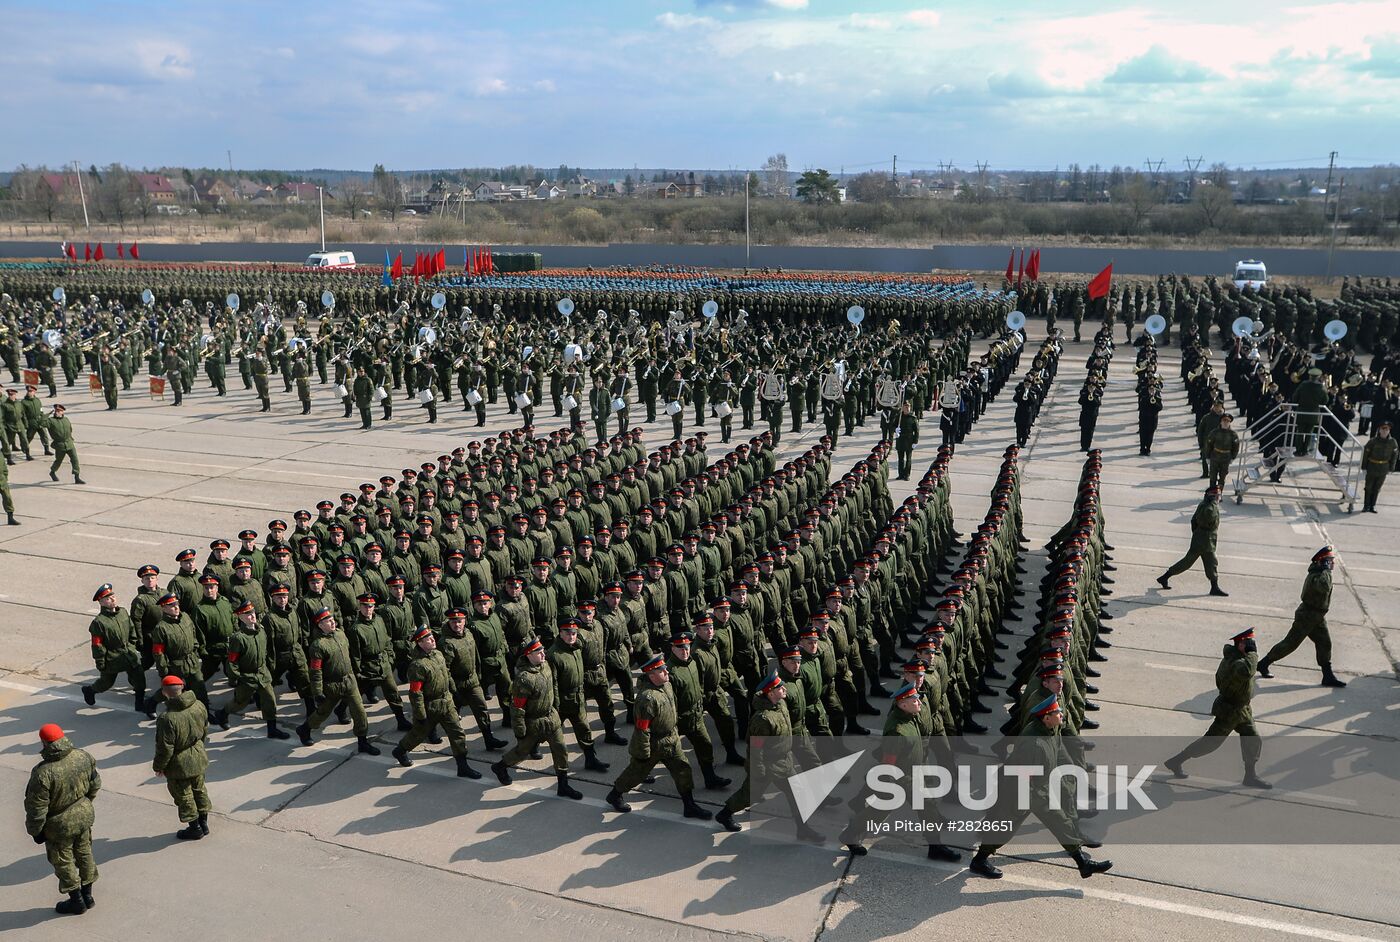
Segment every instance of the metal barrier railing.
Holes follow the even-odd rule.
[[[1292,462],[1302,461],[1323,472],[1337,491],[1349,514],[1352,510],[1361,485],[1361,455],[1365,444],[1344,427],[1339,435],[1328,425],[1333,415],[1327,410],[1299,410],[1295,403],[1282,403],[1252,422],[1242,440],[1234,477],[1235,503],[1242,503],[1244,494],[1253,487],[1279,483],[1285,466]]]

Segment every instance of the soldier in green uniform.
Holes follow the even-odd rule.
[[[347,639],[343,632],[338,631],[334,613],[323,606],[312,615],[310,628],[316,635],[309,645],[308,666],[310,675],[309,690],[311,696],[319,701],[316,711],[295,730],[303,745],[312,745],[312,732],[320,727],[337,707],[344,703],[352,721],[358,752],[377,756],[381,751],[368,740],[368,720],[360,695]]]
[[[150,638],[152,656],[157,673],[164,676],[174,675],[181,678],[193,694],[207,707],[208,701],[201,664],[201,646],[199,636],[189,615],[183,613],[180,599],[174,593],[166,593],[157,600],[162,614]]]
[[[1391,434],[1392,430],[1391,422],[1387,420],[1379,423],[1375,435],[1368,440],[1362,451],[1362,470],[1365,476],[1363,512],[1377,513],[1376,504],[1382,486],[1388,474],[1397,468],[1397,463],[1400,459],[1400,448]],[[9,522],[14,523],[13,515]]]
[[[352,395],[362,421],[360,428],[366,430],[372,428],[372,421],[371,410],[374,387],[366,373],[365,368],[362,366],[357,369],[353,384]]]
[[[1332,644],[1326,620],[1332,592],[1332,573],[1335,563],[1335,554],[1331,545],[1319,549],[1312,557],[1289,632],[1257,663],[1260,677],[1271,678],[1270,667],[1290,654],[1306,639],[1311,639],[1315,646],[1316,659],[1322,673],[1321,686],[1340,688],[1347,685],[1334,675],[1331,665]]]
[[[260,412],[270,412],[270,397],[268,381],[268,365],[263,351],[260,347],[253,355],[252,370],[255,390],[261,405]],[[177,390],[176,397],[176,404],[179,404],[179,394]]]
[[[988,815],[987,821],[1011,821],[1011,830],[1002,833],[1009,837],[1029,814],[1034,814],[1051,832],[1077,866],[1082,879],[1111,870],[1112,862],[1108,860],[1095,861],[1083,849],[1084,841],[1072,816],[1067,812],[1051,805],[1049,792],[1052,769],[1072,763],[1059,733],[1065,717],[1057,694],[1053,694],[1032,709],[1029,720],[1018,736],[1008,761],[1041,770],[1040,774],[1031,776],[1028,783],[1029,808],[1018,808],[1016,792],[1027,789],[1003,789],[995,806]],[[1002,871],[990,863],[989,858],[1004,845],[982,842],[969,865],[970,872],[991,879],[1001,878]]]
[[[1219,418],[1218,427],[1207,435],[1202,446],[1202,453],[1208,467],[1211,486],[1223,489],[1232,462],[1239,455],[1240,443],[1239,435],[1232,428],[1233,416],[1223,413]]]
[[[229,640],[225,661],[225,672],[236,689],[227,707],[215,710],[212,720],[222,728],[228,730],[230,715],[239,713],[255,698],[266,726],[266,734],[269,739],[285,740],[291,737],[278,726],[276,715],[276,701],[269,664],[269,649],[267,635],[262,631],[256,609],[251,601],[244,601],[234,610],[240,626]]]
[[[659,761],[664,765],[673,778],[683,804],[685,817],[709,821],[711,814],[694,801],[691,769],[684,753],[677,728],[676,700],[670,688],[666,658],[658,652],[642,665],[643,680],[638,686],[634,710],[634,730],[629,745],[629,763],[616,780],[605,801],[618,813],[631,812],[631,806],[624,799],[624,794],[642,783]]]
[[[1220,519],[1219,508],[1220,487],[1212,485],[1206,491],[1191,520],[1192,538],[1187,554],[1156,579],[1163,589],[1170,589],[1169,579],[1188,570],[1200,558],[1211,586],[1210,595],[1223,597],[1229,595],[1218,585],[1218,572],[1215,552]]]
[[[585,683],[586,668],[583,649],[580,643],[580,627],[577,619],[569,618],[560,622],[558,635],[547,652],[547,657],[554,679],[561,722],[568,722],[585,757],[585,769],[605,773],[611,765],[597,758],[592,733],[589,727]]]
[[[406,731],[412,726],[406,717],[394,670],[394,652],[392,639],[384,622],[376,613],[378,598],[374,593],[364,592],[355,598],[355,615],[344,630],[354,668],[357,684],[363,698],[368,699],[377,690],[383,693],[384,699],[394,713],[399,731]]]
[[[413,764],[407,753],[429,738],[430,730],[440,726],[446,732],[456,765],[457,776],[472,779],[480,779],[482,775],[468,764],[465,737],[454,701],[452,676],[442,653],[437,650],[437,640],[431,629],[424,627],[417,630],[411,638],[415,648],[408,670],[409,696],[413,723],[391,754],[401,766],[407,767]]]
[[[180,676],[170,675],[163,678],[161,690],[165,707],[156,720],[156,749],[153,761],[153,770],[157,776],[165,779],[168,790],[175,804],[180,822],[187,826],[175,835],[182,840],[199,840],[209,834],[208,819],[212,806],[205,784],[204,776],[209,764],[204,744],[208,734],[208,716],[205,704],[199,701],[193,692],[185,689],[185,682]]]
[[[1224,401],[1217,398],[1211,402],[1210,408],[1201,416],[1197,424],[1196,433],[1201,456],[1202,480],[1210,477],[1210,454],[1207,448],[1207,440],[1211,433],[1219,428],[1221,419],[1224,415]]]
[[[51,439],[54,458],[49,474],[52,481],[58,482],[57,472],[65,456],[69,459],[75,483],[80,485],[86,483],[81,479],[78,457],[75,446],[71,421],[65,417],[65,407],[61,404],[55,404],[52,415],[43,419],[43,426],[47,431]]]
[[[776,670],[770,670],[757,686],[752,698],[747,730],[748,740],[756,745],[749,750],[746,774],[738,789],[729,797],[715,819],[726,831],[737,832],[742,828],[734,819],[735,814],[748,808],[754,803],[755,782],[787,783],[796,771],[791,752],[793,729],[790,716],[784,702],[788,694],[787,686]],[[819,835],[803,823],[790,789],[783,788],[782,792],[789,805],[799,840],[819,842]]]
[[[95,818],[93,803],[101,788],[101,779],[92,755],[74,746],[57,724],[46,724],[40,728],[41,760],[31,771],[25,793],[24,805],[26,830],[36,844],[44,845],[48,860],[58,878],[60,891],[69,897],[55,906],[56,913],[81,915],[93,905],[92,887],[99,874],[92,852],[92,828]]]
[[[692,656],[692,635],[687,631],[678,631],[669,638],[669,655],[666,662],[670,679],[669,687],[674,699],[677,721],[677,732],[688,740],[695,753],[707,789],[717,789],[730,785],[730,780],[718,775],[714,768],[714,748],[705,720],[704,689],[699,666]]]
[[[1205,735],[1163,763],[1177,779],[1186,777],[1182,767],[1187,760],[1211,753],[1220,746],[1232,731],[1241,737],[1241,748],[1245,769],[1243,784],[1248,787],[1269,789],[1273,786],[1256,775],[1256,766],[1262,750],[1262,744],[1253,719],[1251,702],[1254,691],[1254,675],[1259,665],[1254,631],[1251,627],[1234,636],[1224,645],[1222,659],[1216,670],[1215,679],[1218,692],[1211,709],[1213,719]]]
[[[502,784],[512,783],[508,768],[526,759],[539,744],[548,742],[557,779],[556,795],[576,800],[583,797],[568,781],[568,759],[559,712],[556,708],[556,689],[545,646],[538,638],[530,638],[523,644],[512,685],[512,728],[518,742],[490,768]]]
[[[98,682],[80,688],[85,702],[90,706],[95,705],[95,695],[111,688],[117,676],[124,673],[133,691],[136,711],[146,713],[146,687],[140,645],[140,634],[127,611],[118,606],[112,585],[108,583],[99,587],[93,597],[101,606],[100,611],[90,624],[91,652],[99,674]]]

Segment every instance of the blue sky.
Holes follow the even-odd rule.
[[[1140,166],[1150,157],[1178,170],[1185,155],[1253,167],[1324,163],[1331,149],[1348,165],[1400,161],[1400,0],[1304,5],[1186,0],[1125,5],[1080,2],[836,2],[832,0],[621,0],[525,3],[475,2],[172,3],[103,1],[52,5],[0,3],[7,39],[0,47],[1,168],[70,161],[140,165],[224,165],[229,148],[237,167],[425,168],[519,163],[726,169],[759,166],[770,153],[785,152],[793,169],[886,167],[896,153],[902,169],[988,160],[995,168],[1046,168],[1077,162]]]

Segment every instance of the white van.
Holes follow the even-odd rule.
[[[1263,262],[1255,260],[1243,260],[1236,263],[1233,282],[1237,290],[1243,290],[1247,287],[1257,291],[1261,290],[1266,284],[1267,280],[1266,266]]]
[[[309,268],[321,268],[352,269],[356,267],[356,261],[353,253],[342,251],[312,253],[303,265]]]

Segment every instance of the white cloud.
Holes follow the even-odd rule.
[[[927,28],[937,27],[941,23],[942,15],[939,11],[930,9],[918,9],[905,12],[904,19],[916,25]]]
[[[847,21],[852,28],[874,30],[887,30],[892,28],[894,24],[889,18],[879,15],[852,13]]]
[[[504,79],[497,77],[489,77],[478,80],[474,87],[477,94],[483,96],[503,95],[510,91],[510,87]]]
[[[773,83],[800,86],[806,84],[807,78],[803,72],[785,73],[775,70],[770,73],[769,78]]]
[[[779,9],[790,10],[796,10],[805,9],[808,5],[809,0],[765,0],[766,5]]]
[[[717,21],[710,17],[667,11],[655,17],[657,23],[665,29],[676,31],[686,30],[697,27],[708,27],[716,25]]]

